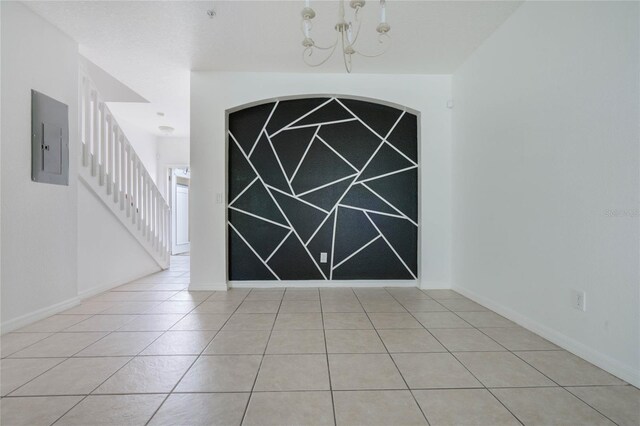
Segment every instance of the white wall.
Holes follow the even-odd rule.
[[[168,168],[176,166],[188,166],[190,162],[190,139],[177,137],[157,137],[157,143],[158,161],[157,168],[157,178],[156,182],[159,189],[168,202]]]
[[[581,356],[635,384],[640,385],[639,201],[639,18],[637,2],[527,2],[472,55],[453,77],[454,108],[453,117],[453,285],[458,289]],[[571,308],[571,289],[586,290],[586,313]],[[627,215],[612,217],[611,210],[625,211]]]
[[[78,182],[78,294],[82,299],[160,270],[158,265],[149,254],[104,204],[92,190],[88,188],[83,181]]]
[[[445,287],[449,285],[450,257],[450,110],[445,106],[450,96],[450,76],[329,74],[238,73],[193,72],[191,82],[191,189],[190,220],[193,231],[191,242],[191,287],[196,288],[226,288],[225,203],[216,204],[216,193],[225,193],[225,111],[230,108],[259,100],[293,95],[314,94],[333,94],[369,97],[403,105],[421,111],[421,211],[420,218],[422,249],[420,264],[421,285],[425,287]]]
[[[47,314],[48,310],[76,302],[76,248],[77,174],[76,163],[78,144],[77,126],[78,102],[78,46],[74,41],[18,2],[1,1],[0,5],[2,62],[1,67],[1,235],[1,272],[2,326],[4,331]],[[31,109],[30,92],[32,88],[69,105],[70,186],[61,186],[31,182]]]

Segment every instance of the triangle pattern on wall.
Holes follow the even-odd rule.
[[[269,261],[268,264],[281,279],[286,280],[322,280],[324,277],[313,260],[309,256],[305,248],[292,232]],[[293,263],[292,259],[297,259]]]
[[[348,164],[326,145],[316,138],[312,144],[303,160],[295,177],[291,182],[292,187],[296,194],[300,194],[326,184],[357,173],[357,171]]]
[[[264,132],[259,139],[257,144],[250,158],[250,160],[266,185],[272,186],[282,191],[290,193],[291,191],[288,181],[284,174],[283,170],[280,165],[268,138]]]
[[[235,171],[230,178],[229,183],[229,202],[231,202],[237,198],[256,178],[256,174],[244,155],[236,143],[229,143],[229,166]]]
[[[290,231],[290,230],[239,211],[230,209],[228,219],[254,249],[262,259],[268,258],[271,254]]]
[[[413,164],[389,145],[389,144],[384,143],[362,172],[358,178],[358,181],[362,181],[367,179],[386,174],[391,172],[415,166]]]
[[[277,278],[255,254],[240,236],[234,228],[230,225],[228,230],[229,234],[229,256],[236,261],[230,263],[229,272],[229,280],[272,280]]]
[[[327,253],[327,260],[331,259],[333,248],[333,238],[334,218],[336,213],[335,209],[327,218],[323,224],[319,228],[316,233],[307,244],[307,247],[312,254],[315,254],[319,262],[321,253]],[[331,265],[329,261],[325,263],[319,263],[319,267],[324,271],[325,276],[330,277]]]
[[[272,102],[237,111],[229,116],[229,128],[237,143],[230,137],[228,175],[229,189],[229,270],[231,280],[415,279],[417,275],[418,210],[417,117],[401,109],[360,100],[318,97]]]
[[[295,198],[277,191],[271,190],[270,192],[284,213],[294,230],[304,242],[308,240],[327,215],[318,209],[302,202]]]
[[[354,207],[377,212],[392,214],[399,214],[380,198],[361,184],[356,184],[351,187],[340,203],[341,205]]]
[[[252,214],[268,221],[273,221],[284,226],[288,226],[286,221],[270,194],[260,181],[256,180],[233,204],[233,208],[235,208]]]
[[[229,117],[228,127],[230,132],[240,145],[245,153],[248,155],[256,141],[274,107],[274,104],[264,104],[240,110],[230,114]]]
[[[379,231],[385,237],[389,244],[413,273],[417,277],[417,258],[413,255],[417,250],[417,239],[416,226],[405,219],[372,213],[367,213],[368,217],[372,220]]]
[[[339,181],[325,187],[303,195],[300,198],[328,211],[331,210],[350,187],[356,176],[353,176]]]
[[[303,128],[293,129],[283,131],[271,137],[271,141],[287,175],[288,180],[292,178],[305,152],[306,152],[317,129],[316,127],[307,127]]]

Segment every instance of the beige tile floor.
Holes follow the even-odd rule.
[[[174,257],[169,270],[129,283],[85,301],[79,306],[1,337],[0,422],[3,426],[30,425],[300,425],[323,424],[356,425],[561,425],[640,425],[640,391],[613,376],[452,291],[408,288],[234,289],[227,292],[186,292],[189,280],[188,257]]]

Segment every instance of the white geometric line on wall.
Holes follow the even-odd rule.
[[[245,193],[255,182],[255,181],[259,179],[256,177],[233,199],[229,204],[229,206],[234,205],[232,204]]]
[[[303,125],[295,126],[290,126],[283,129],[281,130],[292,130],[306,128],[310,127],[326,125],[339,124],[348,122],[357,121],[357,119],[355,118],[351,118],[347,119],[337,120],[332,121],[322,122]]]
[[[329,99],[318,106],[309,111],[303,115],[297,118],[279,130],[275,132],[271,135],[272,137],[289,128],[292,126],[297,122],[302,120],[326,105],[331,102],[334,98]]]
[[[323,189],[327,187],[343,181],[354,177],[358,175],[355,172],[354,174],[346,176],[342,178],[333,181],[311,189],[304,192],[303,192],[296,194],[296,198],[301,197],[310,193]]]
[[[281,280],[278,276],[266,263],[258,254],[254,249],[249,243],[235,227],[231,222],[227,222],[232,229],[242,240],[253,253],[264,265],[274,276],[277,280]]]
[[[293,198],[309,206],[326,214],[330,213],[326,210],[321,208],[305,200],[298,198],[298,196],[293,196],[279,189],[269,185],[265,185],[268,189],[273,190],[280,193],[285,195],[291,198]]]
[[[320,129],[319,125],[311,139],[307,145],[306,149],[303,154],[296,167],[292,175],[288,180],[289,183],[291,183],[295,177],[306,156],[318,133]]]
[[[335,100],[351,114],[363,125],[370,131],[380,139],[382,140],[386,140],[386,137],[381,136],[359,117],[354,113],[342,102],[338,99]],[[387,133],[387,138],[391,133],[393,129],[393,128]],[[404,110],[403,112],[402,116],[403,114],[404,116]]]
[[[411,270],[407,265],[400,255],[397,253],[396,249],[392,246],[388,240],[380,230],[373,220],[371,218],[367,212],[364,213],[386,243],[396,256],[404,266],[414,279],[417,279],[413,272]]]
[[[373,213],[390,217],[393,217],[399,219],[407,220],[407,218],[403,216],[399,215],[397,215],[379,211],[357,207],[344,204],[338,204],[338,208],[339,207],[366,212]],[[412,225],[416,225],[414,224],[412,223]]]
[[[274,147],[270,137],[268,135],[265,130],[265,135],[268,141],[272,151],[276,159],[284,177],[287,182],[288,185],[291,192],[291,194],[295,194],[290,182],[286,179],[286,173],[279,157]],[[268,119],[267,122],[268,124]]]
[[[362,184],[371,181],[389,176],[396,174],[414,169],[418,167],[419,166],[415,165],[406,168],[397,170],[383,174],[379,175],[369,178],[363,179],[357,182],[358,183]]]
[[[264,261],[265,263],[268,262],[289,237],[293,231],[291,230],[290,230],[272,252]]]
[[[385,143],[390,147],[395,150],[395,151],[406,159],[416,167],[418,167],[417,166],[416,162],[411,159],[392,144],[385,140]]]
[[[251,149],[248,155],[250,157],[255,149],[261,136],[262,136],[263,131],[264,132],[266,136],[266,127],[277,107],[280,101],[276,101],[269,115],[255,141],[253,144]]]
[[[330,145],[324,140],[319,136],[317,136],[318,141],[319,140],[340,158],[356,172],[360,172],[360,170],[358,169],[341,154],[337,151]]]
[[[365,183],[359,183],[361,182],[357,183],[359,184],[366,188],[379,198],[388,205],[400,215],[404,218],[409,221],[417,227],[419,225],[418,224],[407,216],[392,204],[372,189]]]
[[[334,266],[333,265],[332,269],[336,269],[346,262],[361,251],[374,242],[382,237],[381,233],[361,247],[356,250],[340,262]]]
[[[247,215],[261,220],[277,226],[281,227],[285,229],[290,229],[290,228],[284,225],[271,220],[247,211],[237,208],[233,206],[229,206],[230,209],[234,210]]]
[[[335,250],[336,230],[337,220],[337,209],[336,207],[335,214],[333,215],[334,219],[332,230],[332,236],[331,253],[330,274],[330,278],[332,281],[333,277],[334,264]],[[326,216],[330,218],[330,215]]]

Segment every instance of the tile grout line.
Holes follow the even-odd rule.
[[[262,356],[260,362],[256,371],[255,377],[252,385],[246,405],[242,415],[240,425],[244,423],[246,415],[248,411],[249,405],[251,402],[257,380],[265,358],[271,337],[273,333],[278,317],[281,306],[284,299],[284,294],[286,293],[286,289],[282,292],[282,296],[279,300],[279,305],[272,324],[270,329],[269,336],[265,345]],[[255,289],[251,289],[247,296],[248,297]]]
[[[561,388],[573,395],[575,395],[547,375],[518,355],[516,351],[511,350],[505,346],[497,342],[499,344],[505,348],[506,352],[510,353],[545,377],[555,384],[555,386],[542,386],[502,387],[495,387],[489,388],[485,386],[485,389],[487,389],[495,399],[499,401],[505,408],[517,418],[513,412],[493,393],[492,389],[520,388],[518,389],[527,388]],[[450,310],[456,316],[469,324],[470,326],[489,338],[495,341],[494,339],[483,331],[481,328],[515,328],[513,329],[521,328],[539,337],[538,335],[523,327],[515,323],[517,327],[478,327],[467,321],[458,314],[460,312],[488,312],[500,315],[481,305],[486,311],[459,311],[457,312]],[[600,414],[617,425],[617,423],[588,403],[580,398],[576,396],[580,400]],[[562,348],[559,350],[527,350],[525,351],[548,352],[567,351]],[[472,375],[473,374],[463,363],[458,360]],[[463,296],[461,299],[469,299]],[[595,387],[603,385],[591,385]],[[455,354],[451,354],[455,357]]]
[[[446,346],[434,335],[414,316],[412,312],[407,310],[408,313],[422,326],[424,330],[432,336],[447,352],[450,355],[466,370],[467,370],[472,377],[486,390],[520,423],[524,426],[524,424],[503,402],[498,399],[474,373],[455,356],[453,352],[451,352],[447,346]],[[448,310],[444,312],[454,312],[449,310],[450,309],[440,303],[435,299],[432,299],[441,306]],[[391,296],[392,298],[402,305],[402,303],[391,293],[387,291]],[[420,289],[419,290],[429,297],[430,296]],[[412,393],[413,396],[413,390]]]
[[[322,294],[318,288],[318,294],[320,306],[320,313],[322,324],[323,335],[325,347],[325,353],[327,368],[329,384],[329,390],[331,398],[332,407],[333,415],[334,425],[337,425],[337,421],[334,395],[329,362],[329,356],[324,317],[323,307],[322,302]]]
[[[380,335],[378,330],[373,323],[370,318],[369,314],[362,303],[356,292],[354,290],[354,295],[360,304],[364,312],[372,326],[375,332],[386,351],[389,358],[392,362],[410,394],[421,413],[427,424],[430,425],[430,423],[422,407],[421,407],[403,375],[400,369],[399,369],[388,348]],[[385,287],[385,293],[390,294]],[[400,304],[405,310],[407,309]],[[390,296],[393,297],[393,295]]]
[[[205,344],[199,354],[196,355],[193,361],[176,382],[170,391],[166,395],[166,396],[163,400],[154,411],[145,424],[147,426],[172,394],[180,383],[199,359],[201,358],[204,352],[213,341],[230,319],[237,310],[244,300],[245,300],[249,293],[247,293],[242,299],[238,305],[235,309],[223,324],[214,334],[207,344]],[[213,296],[216,292],[214,291],[206,300]]]
[[[138,356],[134,355],[126,362],[119,368],[115,371],[99,384],[90,392],[87,394],[55,420],[50,426],[54,425],[63,418],[63,417],[89,397],[96,390],[126,366]],[[82,351],[86,349],[90,346],[102,340],[113,333],[120,329],[133,320],[132,319],[117,329],[110,332],[106,335],[94,342],[90,345],[79,351],[67,359],[74,359],[75,355]],[[169,328],[163,332],[155,339],[148,345],[138,352],[138,355],[145,350],[156,341],[167,333],[171,329]],[[188,313],[182,316],[180,320],[173,324],[172,327],[180,321],[185,318]],[[205,301],[201,301],[196,307],[200,304]],[[158,306],[166,300],[158,304]],[[163,404],[161,402],[160,406]]]
[[[501,344],[484,332],[481,328],[474,325],[468,322],[471,326],[471,327],[497,343],[506,349],[506,351],[525,363],[550,381],[555,384],[554,388],[556,387],[561,388],[572,395],[574,395],[564,387],[547,375],[524,359],[518,355],[517,351],[514,351]],[[617,423],[588,403],[580,398],[576,397],[588,406],[615,424]],[[507,410],[512,411],[490,390],[492,389],[485,387]],[[530,332],[539,337],[537,334],[530,331],[523,327],[518,325],[518,327]],[[457,312],[451,311],[453,313],[464,321],[464,318],[460,317]],[[494,312],[483,306],[479,305],[486,309],[486,313],[487,312]],[[557,352],[554,350],[540,350],[538,351]],[[522,387],[525,388],[535,388],[532,386]],[[482,327],[485,328],[495,328],[493,327]],[[567,351],[561,348],[559,350]],[[512,328],[517,329],[517,326]],[[485,312],[485,311],[478,311],[481,312]],[[461,364],[463,363],[459,361]]]

